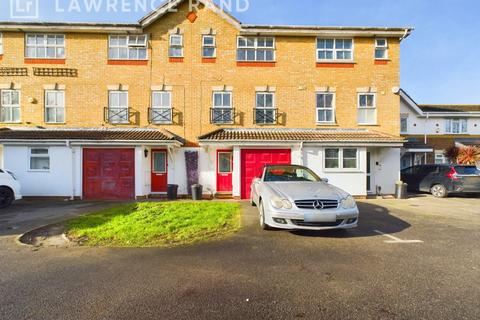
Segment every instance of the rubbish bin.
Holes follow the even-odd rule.
[[[178,198],[178,185],[170,184],[167,187],[167,196],[168,200],[177,200]]]
[[[395,192],[395,198],[398,199],[407,199],[407,195],[408,191],[407,192],[408,186],[408,184],[401,182],[403,181],[399,181],[396,183]]]
[[[192,188],[192,199],[196,201],[202,200],[203,196],[203,186],[198,184],[194,184],[196,185],[192,185],[191,190]]]

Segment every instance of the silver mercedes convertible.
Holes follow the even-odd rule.
[[[296,230],[294,229],[311,230],[340,229],[349,229],[357,227],[359,212],[355,199],[348,193],[328,183],[328,179],[321,179],[311,170],[305,167],[294,165],[267,165],[264,169],[262,176],[253,180],[251,187],[251,204],[259,207],[260,226],[265,230],[273,228]]]

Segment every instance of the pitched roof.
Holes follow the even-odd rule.
[[[30,140],[34,141],[41,140],[55,141],[60,140],[102,141],[149,141],[153,142],[166,141],[183,143],[183,139],[166,130],[146,129],[128,128],[130,129],[91,129],[87,128],[71,129],[49,129],[27,128],[2,128],[0,131],[0,141]]]
[[[221,129],[199,137],[200,142],[270,142],[268,141],[277,142],[364,142],[368,143],[374,142],[401,143],[405,141],[400,137],[364,129]]]
[[[420,109],[424,112],[480,112],[480,105],[418,105]]]

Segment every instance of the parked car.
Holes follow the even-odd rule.
[[[20,184],[13,173],[4,169],[0,169],[0,208],[5,208],[11,205],[14,200],[20,200],[22,197],[20,191]]]
[[[408,184],[408,190],[415,192],[425,192],[430,193],[434,196],[440,198],[445,198],[451,193],[480,193],[480,171],[476,166],[456,165],[420,165],[407,168],[401,171],[401,177],[402,181]]]
[[[359,215],[359,211],[355,199],[348,193],[328,183],[328,179],[321,179],[311,170],[303,166],[289,165],[269,165],[264,168],[262,176],[253,180],[251,187],[251,203],[259,208],[260,226],[265,230],[273,228],[296,230],[294,229],[313,230],[336,229],[348,229],[357,227]]]

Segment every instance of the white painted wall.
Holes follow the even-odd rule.
[[[4,146],[4,147],[4,160],[5,168],[15,173],[21,183],[23,196],[50,196],[71,197],[73,193],[76,196],[81,196],[82,189],[81,186],[81,170],[79,170],[81,163],[81,151],[79,147],[70,148],[65,146],[49,146],[50,162],[50,170],[40,172],[34,171],[30,171],[29,156],[29,147],[25,146]]]
[[[369,150],[371,153],[371,160],[373,169],[372,174],[373,172],[372,184],[374,193],[376,190],[375,186],[380,186],[382,194],[395,194],[395,183],[400,180],[400,148],[375,148]]]
[[[408,115],[408,128],[407,132],[401,134],[418,135],[423,135],[426,133],[429,135],[441,135],[448,134],[445,132],[446,124],[446,118],[442,117],[432,117],[428,119],[424,118],[420,118],[416,112],[401,98],[401,106],[400,110],[402,115]],[[467,124],[467,134],[474,135],[480,135],[480,118],[469,117]]]
[[[316,147],[308,146],[303,148],[303,165],[309,168],[319,175],[322,178],[328,178],[330,183],[356,196],[367,196],[366,183],[366,147],[358,148],[358,154],[359,168],[355,170],[342,171],[338,170],[335,171],[324,168],[324,147]]]

